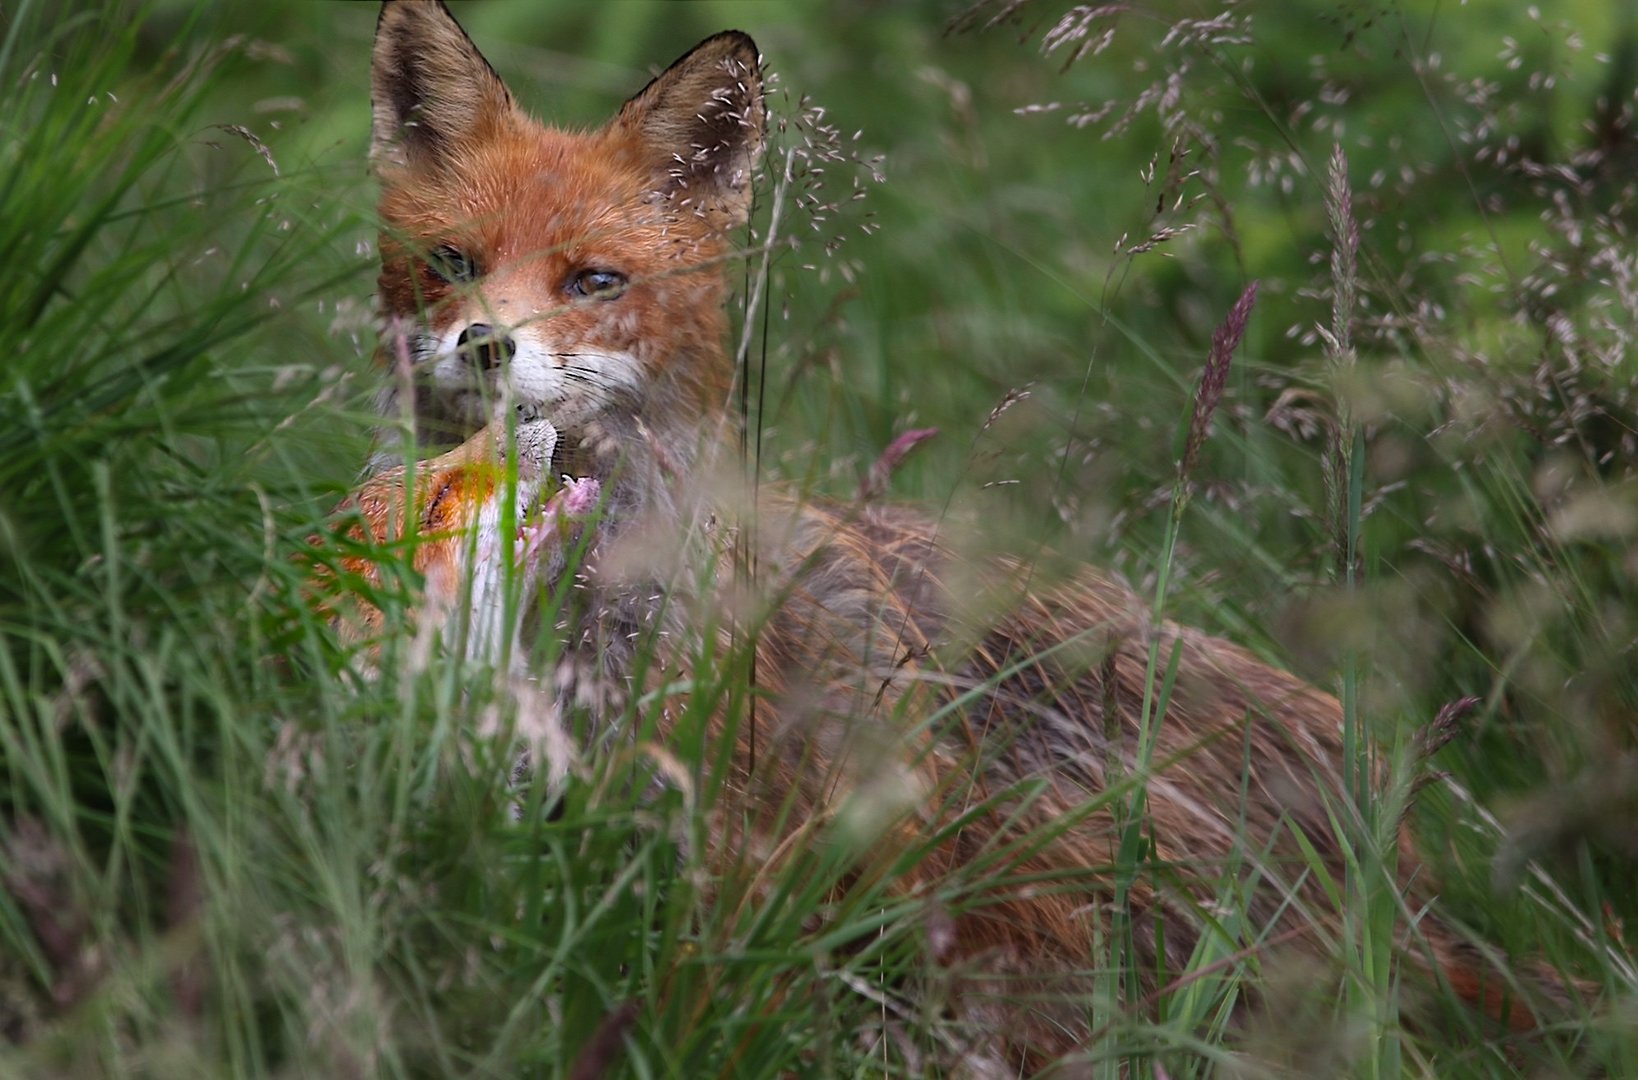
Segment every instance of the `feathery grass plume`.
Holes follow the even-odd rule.
[[[918,428],[903,432],[888,445],[871,465],[859,488],[857,499],[862,502],[880,497],[887,492],[892,475],[907,455],[923,443],[937,436],[940,431],[936,428]]]
[[[1118,3],[1093,6],[1078,5],[1065,14],[1043,34],[1040,47],[1043,54],[1050,54],[1061,49],[1067,50],[1062,69],[1066,71],[1082,59],[1102,53],[1113,41],[1119,16],[1131,11],[1130,4]],[[1110,23],[1094,31],[1094,25],[1105,19]],[[1005,12],[996,14],[995,19],[1006,18]]]
[[[1354,360],[1352,327],[1357,300],[1357,261],[1360,238],[1353,208],[1353,197],[1346,154],[1340,142],[1333,144],[1325,178],[1325,199],[1328,227],[1333,241],[1330,268],[1334,291],[1331,327],[1325,336],[1328,357],[1336,364],[1350,364]]]
[[[1358,292],[1358,265],[1359,231],[1354,215],[1347,157],[1340,143],[1334,143],[1326,174],[1324,190],[1328,227],[1332,242],[1330,265],[1332,307],[1329,327],[1317,326],[1335,392],[1335,421],[1328,429],[1329,438],[1322,462],[1327,492],[1327,518],[1334,556],[1334,572],[1339,580],[1355,582],[1358,570],[1357,529],[1361,508],[1363,479],[1358,470],[1363,449],[1363,432],[1349,397],[1356,389],[1350,380],[1357,363],[1353,330]]]
[[[1352,378],[1357,362],[1352,336],[1358,292],[1358,266],[1359,230],[1355,220],[1347,157],[1340,143],[1333,143],[1323,190],[1332,245],[1330,264],[1332,309],[1330,327],[1317,326],[1333,387],[1335,421],[1328,429],[1328,444],[1321,460],[1327,496],[1327,516],[1334,558],[1332,572],[1351,594],[1359,587],[1363,560],[1359,548],[1363,511],[1365,432],[1350,397],[1359,391]],[[1358,697],[1361,680],[1361,655],[1351,643],[1343,654],[1341,695],[1344,713],[1344,765],[1351,790],[1368,820],[1370,814],[1372,765],[1370,740],[1362,733]]]
[[[1259,283],[1253,280],[1247,286],[1213,334],[1207,360],[1194,396],[1184,449],[1178,469],[1178,482],[1181,489],[1187,486],[1210,428],[1211,421],[1224,393],[1232,359],[1242,340],[1252,311],[1255,306]]]

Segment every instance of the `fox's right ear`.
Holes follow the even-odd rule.
[[[436,168],[460,153],[461,148],[485,137],[495,126],[513,121],[517,109],[507,88],[440,0],[385,0],[378,19],[372,62],[373,133],[371,159],[378,167],[385,163]]]

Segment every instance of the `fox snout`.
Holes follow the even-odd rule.
[[[457,341],[457,352],[460,357],[478,371],[489,372],[499,370],[512,360],[517,351],[517,345],[510,333],[485,323],[472,323],[460,332]]]

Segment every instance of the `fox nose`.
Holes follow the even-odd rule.
[[[456,348],[486,370],[493,370],[510,361],[516,353],[516,345],[512,338],[487,324],[471,324],[460,333]]]

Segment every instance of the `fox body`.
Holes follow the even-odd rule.
[[[1342,880],[1341,712],[1337,700],[1223,640],[1149,616],[1150,607],[1120,583],[1089,569],[1059,583],[1031,586],[1025,566],[1000,560],[973,566],[942,548],[928,519],[871,501],[835,506],[764,494],[752,529],[732,527],[701,479],[734,430],[726,409],[734,371],[723,344],[732,229],[746,221],[765,127],[757,47],[735,31],[709,38],[650,83],[601,130],[567,133],[529,119],[441,3],[400,0],[383,6],[373,58],[374,167],[381,183],[383,363],[398,374],[381,402],[386,419],[409,418],[420,446],[459,448],[418,467],[414,484],[390,470],[370,480],[359,500],[371,522],[385,522],[392,491],[426,491],[423,526],[459,502],[464,521],[490,514],[504,490],[480,462],[505,458],[496,423],[516,407],[541,417],[517,452],[520,508],[538,497],[539,477],[566,475],[602,501],[579,586],[590,599],[562,633],[550,684],[606,725],[617,723],[635,688],[631,641],[661,620],[669,627],[658,672],[684,669],[695,646],[755,639],[756,724],[722,726],[737,745],[728,786],[745,798],[749,813],[722,815],[754,833],[833,819],[862,790],[900,793],[887,835],[925,833],[961,821],[931,855],[895,872],[904,891],[935,887],[1018,842],[1017,878],[958,916],[936,959],[954,973],[964,1017],[1002,1032],[1013,1065],[1038,1066],[1088,1037],[1087,968],[1108,933],[1123,828],[1114,794],[1144,779],[1151,868],[1119,888],[1147,989],[1186,968],[1204,934],[1225,935],[1221,954],[1280,945],[1322,956],[1341,916],[1310,860]],[[1454,932],[1428,916],[1406,954],[1495,1014],[1505,1008]],[[734,564],[756,563],[766,603],[752,616],[731,596]],[[721,826],[721,863],[779,844]],[[1229,932],[1210,913],[1227,888],[1256,925]],[[693,552],[697,565],[619,557],[645,543]],[[555,588],[565,569],[535,545],[531,572]],[[1423,881],[1407,849],[1398,871],[1413,904]],[[713,580],[723,599],[677,599],[693,582]],[[718,616],[690,625],[687,612],[708,607]],[[1170,696],[1155,693],[1175,658]],[[1046,827],[1053,839],[1035,846],[1024,839]],[[375,468],[395,460],[386,438]]]

